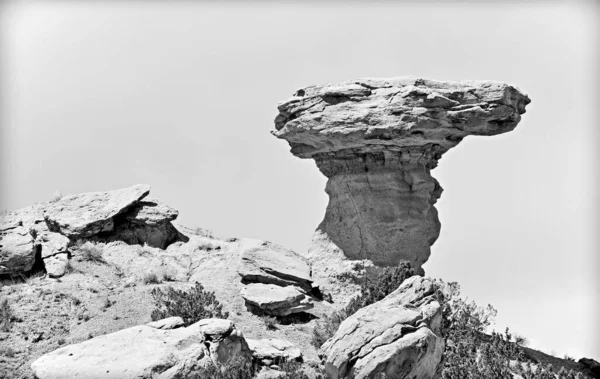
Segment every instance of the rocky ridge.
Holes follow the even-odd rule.
[[[171,222],[178,217],[177,211],[155,200],[145,200],[151,189],[146,185],[137,185],[127,188],[110,191],[68,195],[54,201],[42,203],[5,214],[0,221],[0,275],[5,274],[16,275],[32,270],[37,260],[53,278],[64,275],[70,256],[69,247],[81,239],[101,241],[121,241],[131,244],[147,245],[163,249],[183,236],[179,234]]]

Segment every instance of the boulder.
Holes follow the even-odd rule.
[[[114,224],[114,217],[123,213],[150,193],[150,187],[146,185],[136,185],[124,189],[102,192],[92,192],[65,196],[50,205],[47,210],[45,216],[46,221],[51,231],[58,232],[70,238],[83,238],[92,236],[102,232],[109,232],[113,230]]]
[[[63,254],[67,252],[70,240],[66,237],[58,233],[49,232],[48,230],[43,232],[38,232],[35,240],[35,244],[41,246],[41,258],[45,259],[58,254]]]
[[[56,254],[49,257],[43,259],[45,269],[47,273],[50,277],[57,278],[61,277],[67,273],[69,266],[69,257],[68,253],[62,253],[60,254]]]
[[[310,275],[310,267],[305,258],[294,252],[281,246],[265,242],[261,246],[249,249],[243,252],[240,264],[238,268],[238,273],[241,277],[244,283],[256,283],[275,284],[281,286],[296,285],[310,292],[312,285],[312,281]]]
[[[235,357],[250,359],[251,353],[241,333],[227,320],[203,320],[186,328],[179,328],[168,330],[159,329],[146,325],[137,326],[94,338],[77,344],[66,346],[42,356],[32,363],[31,367],[36,377],[40,379],[93,378],[119,379],[178,378],[190,377],[200,369],[216,362],[224,363]]]
[[[241,357],[245,359],[250,359],[252,354],[244,337],[241,331],[237,330],[231,321],[222,319],[206,319],[200,321],[195,324],[199,329],[207,346],[211,358],[213,362],[224,364],[234,357]]]
[[[34,238],[30,232],[29,228],[25,227],[18,220],[10,219],[5,219],[0,222],[0,274],[16,274],[28,271],[32,269],[35,262],[36,249],[34,242]]]
[[[391,378],[411,378],[432,379],[441,360],[444,349],[444,340],[440,334],[441,314],[441,307],[434,297],[435,290],[432,280],[418,276],[413,276],[405,281],[398,289],[380,301],[361,309],[343,321],[333,337],[325,342],[319,353],[324,361],[327,374],[331,379],[346,378],[372,378],[380,374],[384,374]]]
[[[287,341],[279,339],[259,339],[261,340],[246,339],[248,345],[255,359],[262,362],[265,364],[269,362],[276,364],[287,361],[302,361],[302,353],[295,345]]]
[[[314,307],[313,300],[297,287],[291,286],[282,287],[272,284],[254,283],[247,285],[242,289],[241,294],[247,304],[252,308],[258,308],[263,312],[275,316],[287,316],[293,313],[303,312]]]
[[[446,82],[407,77],[387,79],[360,79],[337,84],[315,85],[300,89],[290,99],[279,104],[273,134],[289,143],[292,154],[300,158],[314,159],[319,169],[328,179],[325,191],[330,196],[324,219],[318,227],[313,244],[323,245],[323,237],[340,250],[348,260],[370,260],[374,265],[384,267],[396,266],[403,260],[409,261],[417,273],[423,273],[421,266],[429,259],[431,246],[439,236],[441,226],[434,206],[443,189],[430,173],[444,153],[470,135],[490,136],[508,132],[516,127],[530,99],[516,87],[503,83],[487,81]],[[307,255],[312,268],[313,280],[326,279],[329,262],[319,257],[325,253],[313,247]]]

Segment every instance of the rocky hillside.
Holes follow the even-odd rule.
[[[443,190],[429,172],[445,152],[470,135],[491,136],[515,129],[530,99],[515,87],[498,82],[441,82],[412,78],[362,80],[302,88],[279,106],[273,135],[288,141],[295,156],[314,159],[328,179],[326,190],[330,198],[324,219],[317,229],[309,251],[297,253],[268,241],[239,238],[220,239],[201,229],[192,229],[174,223],[179,212],[150,196],[147,184],[109,191],[69,195],[2,214],[0,226],[0,377],[49,379],[80,378],[148,379],[153,378],[334,378],[382,378],[459,379],[443,372],[443,356],[459,344],[445,337],[450,301],[443,296],[436,281],[423,276],[422,264],[429,258],[430,248],[439,235],[440,225],[434,205]],[[565,366],[593,376],[598,362],[583,359],[578,366],[566,361]],[[528,360],[542,366],[550,359],[528,349]],[[471,360],[469,369],[477,370],[476,347],[464,352]],[[418,275],[393,275],[406,264],[415,268]],[[465,369],[461,359],[456,359],[459,371]],[[508,358],[500,369],[507,370]],[[312,340],[317,333],[322,342]]]

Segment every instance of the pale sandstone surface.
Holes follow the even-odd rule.
[[[241,277],[243,282],[250,283],[256,283],[275,284],[281,286],[295,285],[310,291],[312,286],[311,269],[305,258],[291,250],[287,249],[282,246],[266,242],[259,247],[247,250],[243,253],[241,263],[238,268],[238,273]]]
[[[251,358],[251,353],[243,336],[229,320],[208,319],[200,321],[185,328],[163,330],[144,325],[137,326],[94,338],[90,340],[61,348],[39,358],[31,364],[32,370],[39,379],[58,379],[83,377],[126,379],[175,378],[187,377],[203,367],[215,363],[225,363],[236,356],[247,360]]]
[[[145,199],[151,188],[146,185],[135,185],[131,187],[111,191],[86,193],[65,196],[55,201],[44,202],[8,213],[2,216],[0,224],[0,274],[16,275],[31,271],[36,261],[36,254],[40,253],[39,257],[50,275],[57,277],[64,274],[70,246],[80,239],[89,239],[106,242],[121,241],[131,244],[145,244],[163,249],[183,237],[171,223],[178,215],[177,211],[158,201]]]
[[[45,217],[49,227],[53,231],[58,232],[69,237],[89,237],[99,233],[111,231],[114,226],[114,217],[120,214],[149,194],[151,186],[143,185],[137,185],[127,188],[110,191],[85,193],[65,196],[54,203],[46,210]]]
[[[323,345],[320,352],[325,362],[325,368],[330,378],[354,378],[358,379],[371,378],[378,374],[385,374],[389,377],[429,379],[434,377],[444,349],[444,341],[440,333],[441,313],[441,306],[434,297],[435,288],[431,279],[414,276],[405,281],[398,289],[380,301],[361,309],[342,322],[335,335]]]
[[[295,286],[287,286],[283,287],[271,284],[253,283],[244,286],[241,292],[241,296],[251,307],[255,307],[270,315],[277,316],[287,316],[293,313],[297,313],[304,312],[314,307],[312,298]]]
[[[148,323],[146,325],[156,329],[162,329],[164,330],[173,329],[184,326],[185,325],[184,321],[181,317],[175,316],[173,317],[169,317],[159,320]]]
[[[3,225],[0,230],[0,274],[15,272],[25,272],[31,270],[35,261],[35,253],[34,238],[30,233],[28,228],[23,227],[18,224]]]
[[[361,79],[334,85],[315,85],[298,90],[292,98],[278,105],[279,114],[276,118],[274,135],[289,142],[292,154],[298,157],[314,159],[319,169],[328,179],[326,190],[329,200],[324,219],[318,227],[307,256],[313,267],[312,278],[326,291],[332,293],[343,291],[344,283],[333,283],[327,273],[338,259],[337,251],[331,258],[333,264],[329,264],[322,247],[330,251],[340,250],[351,265],[380,267],[395,266],[402,260],[408,260],[418,273],[423,273],[421,266],[430,257],[430,247],[440,235],[440,223],[434,206],[442,191],[441,185],[429,174],[443,154],[468,135],[489,136],[509,132],[516,127],[530,100],[514,86],[497,82],[481,81],[448,82],[406,77],[386,79]]]

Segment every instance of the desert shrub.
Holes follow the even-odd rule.
[[[174,268],[170,267],[167,267],[161,270],[162,281],[176,281],[177,277],[177,274]]]
[[[403,261],[397,267],[391,268],[387,268],[381,272],[375,280],[370,280],[366,278],[361,285],[360,294],[351,300],[349,304],[343,310],[334,312],[318,321],[313,329],[311,342],[314,347],[319,348],[330,338],[334,335],[343,321],[355,313],[360,309],[381,300],[394,291],[408,278],[415,274],[409,262]]]
[[[75,245],[75,249],[77,253],[78,260],[83,261],[88,261],[93,263],[106,264],[106,262],[103,256],[103,250],[102,245],[93,243],[88,241],[88,242],[83,243],[80,241]]]
[[[154,272],[150,272],[146,274],[145,274],[143,278],[142,279],[143,283],[147,285],[150,284],[157,284],[161,283],[160,279],[156,273]]]
[[[190,376],[191,379],[253,379],[258,371],[258,367],[251,362],[247,361],[240,357],[232,359],[224,365],[219,365],[219,366],[211,364]]]
[[[3,331],[8,332],[12,326],[12,322],[16,320],[16,318],[10,305],[7,298],[2,298],[0,301],[0,330]]]
[[[442,319],[441,332],[445,339],[446,346],[442,359],[440,370],[442,379],[484,379],[488,378],[511,379],[518,373],[523,379],[573,379],[583,377],[564,370],[556,374],[551,365],[545,368],[533,367],[531,363],[523,365],[521,361],[527,363],[522,346],[527,341],[524,337],[517,335],[513,336],[507,328],[503,334],[493,332],[489,335],[485,334],[492,324],[497,312],[490,304],[484,307],[478,305],[474,302],[467,302],[460,297],[460,286],[456,283],[445,283],[438,280],[436,284],[436,295],[442,307]],[[511,361],[516,363],[511,366]]]
[[[167,287],[166,289],[154,288],[151,293],[157,306],[151,313],[151,317],[154,322],[168,317],[178,316],[182,318],[186,326],[190,325],[200,320],[208,318],[221,318],[225,319],[229,316],[228,312],[222,311],[222,306],[216,298],[214,292],[204,290],[202,284],[196,282],[194,287],[187,291],[181,290],[177,290],[171,287]]]

